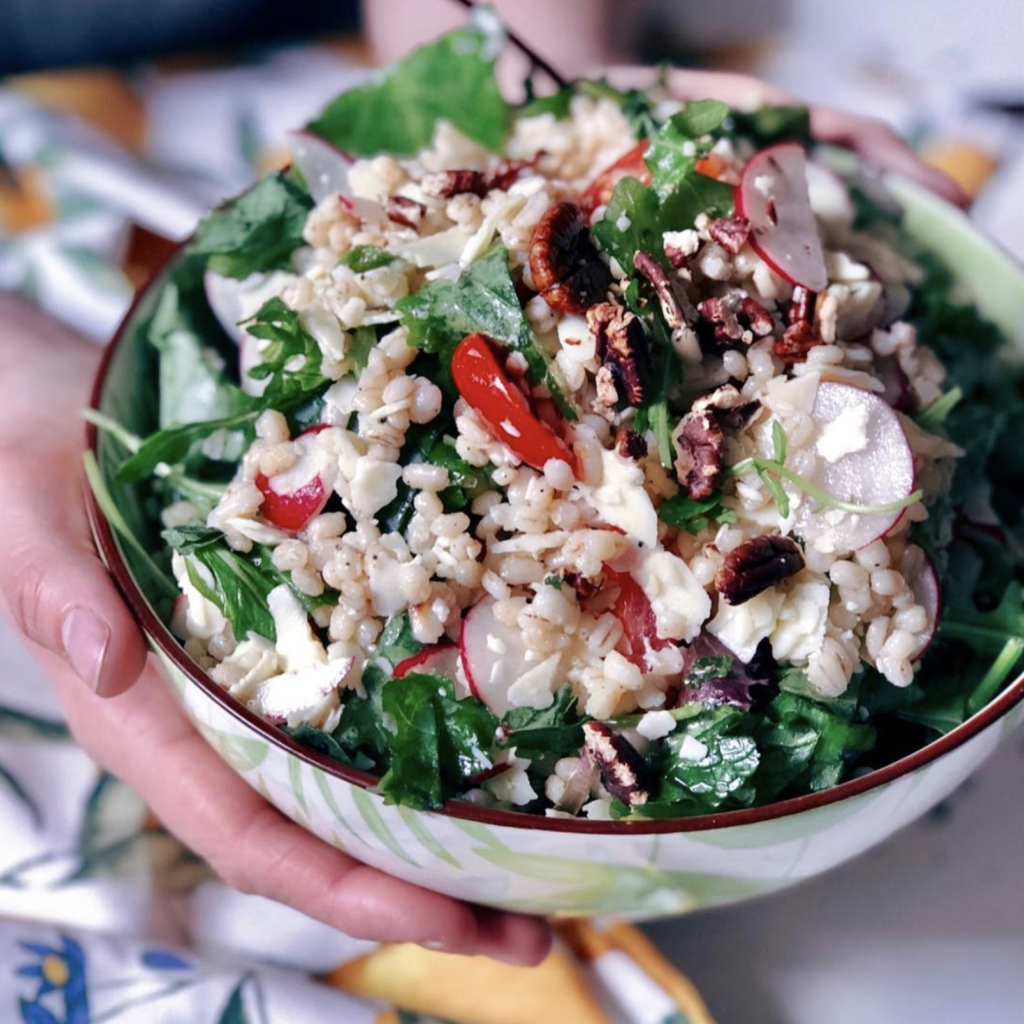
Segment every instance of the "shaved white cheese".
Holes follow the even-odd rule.
[[[276,632],[276,649],[282,664],[287,672],[295,672],[327,661],[327,654],[322,644],[314,635],[309,623],[307,613],[289,587],[283,584],[270,591],[267,597],[267,604],[273,618]]]
[[[300,323],[313,338],[324,355],[339,361],[344,358],[348,341],[348,337],[342,330],[338,319],[333,312],[320,305],[310,305],[299,314]]]
[[[773,656],[778,660],[798,664],[805,664],[812,654],[820,650],[824,638],[830,599],[830,587],[827,581],[820,579],[812,579],[795,584],[786,595],[778,614],[776,624],[770,636]]]
[[[711,599],[693,575],[686,563],[679,556],[667,551],[652,551],[647,553],[632,574],[643,590],[656,616],[658,636],[663,639],[690,641],[699,633],[702,625],[711,613]]]
[[[511,220],[526,202],[526,196],[508,193],[504,201],[499,204],[485,216],[480,226],[467,242],[460,255],[459,260],[461,266],[466,267],[483,253],[489,246],[495,235],[498,225]]]
[[[238,283],[238,312],[237,321],[242,321],[250,318],[270,299],[281,295],[288,286],[297,280],[296,275],[282,271],[275,271],[268,274],[253,274]]]
[[[810,414],[814,406],[820,379],[819,373],[813,372],[787,380],[782,377],[775,377],[767,382],[763,404],[776,414],[783,417],[797,412]]]
[[[777,620],[785,595],[772,588],[739,605],[732,605],[720,597],[716,616],[707,624],[707,630],[718,639],[744,663],[752,659],[761,640],[769,636],[775,628]]]
[[[347,427],[354,409],[354,400],[358,390],[358,382],[350,377],[335,382],[323,395],[324,405],[322,416],[322,421],[340,427]]]
[[[506,761],[512,766],[482,783],[483,788],[491,792],[499,802],[521,806],[531,803],[537,796],[530,783],[527,770],[531,762],[527,759],[515,757],[513,748]]]
[[[547,550],[563,546],[569,537],[566,531],[552,531],[545,534],[521,534],[506,540],[491,543],[488,547],[489,554],[498,555],[514,553],[522,553],[537,555]]]
[[[281,674],[280,660],[273,642],[256,634],[250,634],[249,638],[239,643],[232,654],[210,670],[211,677],[222,686],[227,686],[230,694],[245,702],[251,698],[257,685],[267,679]],[[243,673],[240,678],[236,678],[239,670]]]
[[[867,404],[858,404],[846,407],[836,418],[826,423],[816,442],[816,450],[827,462],[834,463],[843,457],[864,450],[868,444],[867,428],[870,414]]]
[[[554,701],[553,691],[561,676],[560,669],[561,653],[556,653],[535,665],[519,677],[508,690],[508,699],[514,707],[531,707],[537,709],[548,708]]]
[[[202,595],[192,582],[189,576],[184,557],[176,552],[172,556],[172,571],[187,602],[185,618],[188,634],[203,639],[208,639],[225,631],[226,619],[218,607]],[[194,558],[189,561],[192,570],[211,590],[216,588],[211,572]]]
[[[384,463],[365,454],[356,459],[355,471],[351,479],[351,492],[347,503],[355,515],[367,517],[372,516],[396,497],[398,492],[398,484],[404,468],[397,463]]]
[[[293,725],[303,722],[318,721],[329,705],[334,703],[338,689],[354,662],[354,658],[348,657],[311,665],[300,671],[287,672],[263,681],[255,687],[248,705],[272,721],[283,721]]]
[[[387,618],[405,609],[408,603],[401,584],[403,564],[394,559],[382,555],[370,559],[368,578],[372,606],[375,614]]]
[[[596,486],[581,484],[577,485],[586,502],[610,524],[623,530],[627,535],[652,548],[656,546],[658,525],[657,513],[644,487],[644,471],[635,461],[624,458],[613,450],[604,449],[601,453],[602,474],[600,484]]]
[[[410,240],[393,240],[388,248],[390,252],[421,268],[441,267],[453,263],[457,263],[470,238],[469,234],[460,228],[454,227],[444,231]]]

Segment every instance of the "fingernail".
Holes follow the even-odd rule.
[[[97,691],[111,636],[110,629],[106,622],[88,608],[77,606],[65,614],[62,624],[61,636],[66,656],[75,672],[93,691]]]

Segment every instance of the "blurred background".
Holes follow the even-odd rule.
[[[306,0],[301,6],[267,0],[0,0],[0,288],[21,290],[98,341],[110,336],[135,290],[174,240],[186,236],[202,212],[285,159],[285,131],[310,119],[327,100],[379,65],[459,21],[465,14],[452,0]],[[1024,886],[1024,802],[1020,797],[1024,749],[1017,738],[942,810],[869,856],[799,889],[755,904],[651,927],[648,934],[692,977],[721,1021],[819,1022],[1024,1020]],[[848,4],[815,0],[556,0],[498,0],[501,15],[565,75],[583,74],[607,62],[673,62],[765,76],[798,97],[886,119],[904,133],[925,159],[951,173],[974,199],[971,216],[1011,251],[1024,258],[1024,2],[1016,0],[861,0]],[[33,668],[0,627],[4,692],[14,679],[39,695]]]

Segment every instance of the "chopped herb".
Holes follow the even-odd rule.
[[[515,748],[518,756],[533,760],[545,758],[551,759],[578,754],[583,742],[583,724],[590,718],[580,713],[572,687],[566,684],[558,690],[551,705],[543,710],[527,707],[511,709],[502,720],[502,725],[508,734],[499,740],[499,746],[506,748]]]
[[[687,685],[698,686],[706,681],[724,679],[728,677],[732,670],[734,659],[731,655],[714,657],[698,657],[686,678]]]
[[[916,416],[916,423],[922,430],[930,431],[944,423],[950,414],[963,399],[964,395],[962,387],[955,386],[934,400]]]
[[[544,584],[552,587],[557,590],[561,590],[564,582],[561,576],[552,575],[545,578],[544,580]]]
[[[680,492],[662,502],[658,509],[658,517],[669,525],[696,535],[713,523],[731,523],[736,521],[736,515],[733,509],[722,504],[722,493],[716,490],[708,498],[695,500]]]
[[[360,274],[387,266],[394,262],[396,257],[380,247],[371,245],[359,245],[354,247],[343,257],[339,261],[339,265],[345,266]]]

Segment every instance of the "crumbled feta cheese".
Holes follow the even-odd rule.
[[[695,254],[700,245],[700,237],[697,231],[692,229],[677,231],[668,231],[663,233],[662,240],[664,249],[673,249],[679,251],[682,255],[689,256]]]
[[[708,753],[708,747],[693,736],[689,734],[685,735],[677,753],[677,757],[681,760],[693,762],[698,762],[704,759]]]
[[[785,598],[784,594],[774,589],[770,589],[738,605],[733,605],[720,598],[716,615],[707,625],[707,630],[718,639],[742,661],[747,662],[752,659],[761,640],[770,635],[775,628],[779,611]]]
[[[645,556],[638,567],[632,574],[643,590],[656,616],[658,636],[663,639],[690,641],[699,633],[702,625],[711,613],[711,599],[696,579],[683,559],[668,551],[652,551]]]
[[[775,627],[770,636],[773,656],[779,661],[786,661],[796,664],[804,664],[815,652],[820,650],[824,638],[830,599],[830,586],[826,580],[808,580],[794,584],[786,596],[778,615]]]
[[[372,516],[397,496],[398,483],[404,468],[397,463],[385,463],[368,455],[362,455],[356,461],[355,472],[351,480],[350,506],[355,515]]]
[[[816,450],[827,462],[834,463],[843,457],[865,449],[868,444],[867,427],[869,419],[869,409],[866,402],[844,408],[838,417],[826,424],[816,442]]]
[[[227,622],[219,608],[201,594],[190,578],[185,559],[181,554],[174,553],[172,557],[172,571],[186,599],[186,614],[185,618],[188,634],[203,639],[208,639],[224,631]],[[210,570],[194,559],[190,559],[189,568],[208,586],[213,589],[215,585]]]
[[[656,710],[645,713],[637,725],[637,732],[646,739],[654,741],[670,734],[676,728],[676,721],[671,712],[664,710]]]
[[[652,548],[656,546],[658,526],[657,513],[644,487],[644,471],[636,462],[622,457],[616,451],[605,449],[601,452],[602,473],[601,482],[598,486],[578,485],[585,499],[608,523],[621,529],[629,536]]]
[[[773,412],[783,417],[797,413],[810,414],[814,406],[821,375],[817,373],[813,372],[787,380],[781,376],[770,379],[767,384],[763,403]]]
[[[526,759],[515,757],[513,748],[507,760],[511,767],[487,780],[483,783],[483,787],[502,803],[522,806],[530,803],[538,797],[530,783],[527,770],[531,762]]]
[[[631,219],[626,214],[621,214],[616,220],[615,225],[618,231],[625,232],[631,227]]]
[[[387,618],[403,610],[409,604],[402,584],[404,563],[382,554],[370,560],[367,575],[373,611],[376,615]]]

